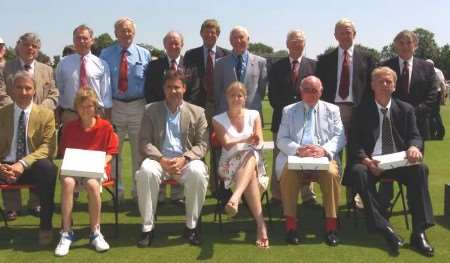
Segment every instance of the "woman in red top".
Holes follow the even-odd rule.
[[[78,91],[74,100],[74,107],[79,115],[78,119],[68,122],[63,128],[59,149],[60,154],[64,154],[65,148],[70,148],[90,150],[106,151],[105,175],[109,178],[111,171],[111,163],[112,155],[117,154],[118,150],[118,140],[111,124],[98,116],[96,110],[98,107],[97,97],[93,89],[83,89]],[[63,228],[61,232],[61,239],[55,250],[55,255],[59,256],[63,256],[68,254],[74,235],[71,226],[71,216],[73,205],[73,194],[77,187],[84,186],[88,194],[88,202],[91,233],[91,243],[98,252],[109,250],[109,246],[100,232],[100,224],[101,202],[100,192],[102,179],[65,176],[61,176],[62,192],[62,199],[61,204]]]

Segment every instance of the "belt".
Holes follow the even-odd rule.
[[[122,99],[114,98],[112,99],[118,101],[122,102],[127,103],[143,99],[145,98],[136,98]]]

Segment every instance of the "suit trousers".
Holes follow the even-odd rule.
[[[275,161],[279,151],[278,147],[276,146],[277,134],[278,133],[272,133],[272,138],[274,142],[273,156],[272,171],[271,181],[270,186],[272,199],[273,198],[280,200],[281,200],[280,186],[280,182],[277,178],[276,171],[275,165],[276,167],[276,163]],[[314,187],[312,182],[305,184],[300,188],[301,197],[302,201],[307,201],[312,199],[316,199],[316,196],[314,191]]]
[[[116,132],[120,140],[119,153],[119,167],[122,167],[122,160],[123,156],[122,151],[124,143],[127,137],[130,144],[131,152],[131,161],[132,165],[131,169],[132,187],[132,195],[136,196],[136,185],[134,175],[139,168],[139,161],[141,160],[138,143],[138,135],[145,107],[145,99],[141,99],[129,102],[124,102],[117,100],[113,100],[112,115],[112,122],[116,129]],[[124,189],[122,176],[123,168],[119,172],[119,191],[123,191]],[[112,174],[116,176],[115,170],[116,168],[114,164]]]
[[[27,169],[24,172],[17,182],[19,184],[29,184],[37,186],[36,191],[40,200],[41,209],[40,218],[40,228],[44,230],[48,230],[52,229],[52,218],[54,210],[54,197],[56,178],[57,172],[57,168],[51,160],[47,159],[42,159],[35,162]],[[5,205],[6,208],[6,202]]]
[[[325,218],[337,218],[337,210],[339,206],[340,180],[338,166],[336,161],[331,161],[330,166],[328,171],[308,171],[312,176],[316,177],[321,189],[322,194],[323,206],[325,210]],[[286,216],[297,217],[297,201],[300,188],[304,185],[305,178],[301,171],[295,170],[288,170],[287,164],[286,164],[281,175],[280,182],[280,186],[284,215]]]
[[[388,220],[382,216],[384,207],[380,202],[380,197],[376,190],[376,184],[381,177],[393,179],[407,186],[407,202],[412,216],[413,232],[421,232],[429,227],[434,225],[433,218],[432,206],[428,188],[428,167],[424,164],[397,168],[385,171],[378,177],[373,175],[365,165],[361,164],[355,164],[352,169],[352,174],[354,185],[354,190],[359,193],[364,204],[368,227],[369,231],[378,230],[384,230],[389,224]]]
[[[142,231],[147,232],[154,229],[154,216],[157,209],[159,188],[162,180],[170,178],[163,170],[159,162],[146,158],[141,165],[135,176],[137,185],[138,205],[142,220]],[[208,174],[206,165],[200,160],[193,160],[186,165],[181,175],[177,181],[184,186],[184,192],[186,199],[185,203],[186,211],[186,226],[190,229],[194,229],[197,225],[198,221],[205,199],[208,183]]]

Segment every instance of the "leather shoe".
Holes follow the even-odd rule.
[[[17,219],[17,212],[15,211],[7,211],[6,216],[6,220],[9,221],[13,221]]]
[[[410,240],[410,244],[411,248],[428,257],[430,257],[434,256],[434,250],[428,241],[426,236],[424,232],[419,232],[421,233],[413,233],[411,236]]]
[[[146,247],[151,246],[152,241],[154,237],[154,230],[147,232],[142,232],[140,237],[137,243],[137,245],[139,248],[143,248]]]
[[[337,246],[340,242],[339,237],[338,239],[337,232],[335,231],[331,231],[327,233],[325,237],[326,244],[330,246]]]
[[[297,245],[300,244],[300,238],[298,236],[296,231],[295,230],[291,230],[287,232],[286,241],[288,243],[293,245]]]
[[[29,211],[31,215],[35,216],[33,217],[38,217],[39,219],[41,212],[41,206],[37,206],[33,208],[30,208],[30,211]]]
[[[172,204],[180,208],[185,208],[185,200],[183,199],[173,199],[172,201],[171,199],[171,204]]]
[[[386,241],[390,251],[395,254],[398,254],[399,252],[399,248],[404,246],[404,242],[401,237],[396,234],[392,228],[388,226],[387,228],[382,231],[382,233]]]
[[[197,246],[200,245],[201,241],[200,238],[200,234],[197,228],[191,229],[185,227],[183,237],[187,239],[190,244],[193,245]]]

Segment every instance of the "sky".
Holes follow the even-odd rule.
[[[211,0],[187,0],[183,1],[167,0],[128,0],[124,1],[90,0],[74,0],[70,1],[58,0],[21,1],[1,0],[0,37],[4,39],[8,46],[13,46],[19,36],[26,32],[35,32],[40,36],[42,44],[41,50],[49,56],[59,55],[65,45],[72,43],[72,32],[75,27],[83,23],[93,28],[95,34],[108,33],[114,38],[113,25],[118,18],[124,16],[132,18],[137,24],[136,42],[149,44],[162,49],[162,39],[168,31],[175,30],[183,34],[185,40],[184,51],[202,45],[199,33],[201,23],[208,18],[216,18],[221,26],[221,34],[218,41],[218,45],[230,49],[229,34],[232,27],[238,25],[246,27],[250,33],[250,42],[261,42],[272,47],[276,50],[285,49],[286,32],[293,29],[302,29],[306,35],[305,55],[314,58],[329,47],[337,45],[333,35],[335,22],[344,17],[351,19],[356,25],[357,33],[355,42],[379,50],[384,46],[390,44],[397,33],[405,29],[413,30],[419,26],[434,33],[438,47],[450,43],[450,0],[420,0],[337,1],[311,0],[307,1],[229,0],[225,1]]]

